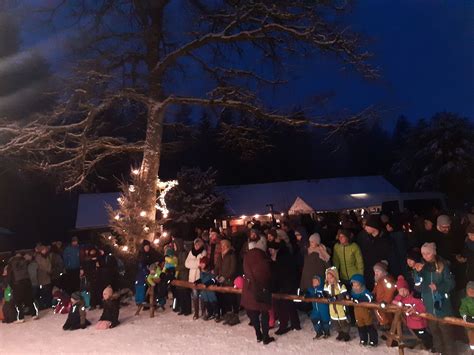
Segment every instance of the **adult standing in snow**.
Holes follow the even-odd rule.
[[[324,279],[325,271],[330,265],[330,256],[326,249],[326,247],[321,243],[321,239],[319,233],[313,233],[309,238],[309,246],[306,251],[304,255],[304,260],[302,273],[300,283],[300,287],[303,293],[306,289],[312,288],[312,284],[314,276],[317,275]]]
[[[80,286],[80,248],[78,239],[75,235],[71,240],[71,244],[65,248],[63,254],[63,258],[65,270],[65,289],[68,294],[72,294],[74,292],[79,290]]]
[[[50,308],[52,304],[52,297],[51,272],[52,268],[48,253],[48,246],[42,246],[39,253],[36,254],[35,259],[38,266],[37,272],[39,288],[39,292],[40,308],[45,309]]]
[[[423,262],[415,264],[415,276],[418,281],[415,285],[420,292],[427,311],[437,317],[448,317],[454,315],[451,303],[450,293],[454,288],[454,278],[450,270],[449,265],[444,259],[437,255],[437,249],[435,243],[425,243],[421,249]],[[456,352],[453,346],[453,330],[451,326],[434,321],[429,321],[428,324],[430,331],[433,336],[434,350],[443,354],[455,354]]]
[[[391,252],[390,240],[384,231],[378,216],[374,215],[370,215],[367,219],[364,228],[366,233],[362,233],[357,241],[361,250],[364,262],[364,277],[366,281],[366,286],[369,290],[374,288],[374,273],[373,268],[376,263],[384,260],[389,261]]]
[[[207,254],[203,240],[199,238],[196,238],[193,243],[193,246],[186,259],[185,263],[185,267],[189,269],[188,283],[189,282],[193,283],[200,279],[200,272],[199,265],[200,259],[207,255]],[[199,317],[200,300],[199,295],[199,291],[195,289],[192,292],[192,298],[194,309],[194,315],[193,319],[198,319]]]
[[[272,261],[272,276],[276,292],[287,294],[295,294],[296,292],[298,282],[296,264],[293,256],[288,249],[286,243],[277,236],[274,241],[268,242],[268,248]],[[300,322],[295,303],[289,300],[285,300],[275,299],[274,302],[275,311],[278,315],[280,322],[279,329],[274,333],[277,335],[282,335],[293,329],[300,330]],[[291,328],[289,325],[289,321],[291,321]]]
[[[224,239],[220,241],[222,253],[220,258],[217,263],[215,270],[215,273],[219,282],[222,286],[232,287],[234,284],[234,280],[237,275],[237,258],[229,240]],[[236,294],[228,293],[222,293],[223,301],[224,324],[233,325],[240,323],[238,314],[239,312],[239,306],[238,297]]]
[[[143,239],[141,247],[138,256],[138,260],[137,271],[135,279],[135,301],[137,305],[145,304],[146,286],[146,278],[149,272],[148,267],[152,264],[161,259],[161,255],[151,248],[150,240]]]
[[[249,249],[244,258],[243,264],[245,279],[242,292],[241,304],[245,309],[255,330],[257,342],[262,342],[266,345],[275,340],[274,338],[269,336],[269,311],[271,308],[271,295],[270,291],[272,278],[271,274],[270,259],[267,257],[265,244],[260,242],[260,237],[255,233],[250,237],[248,245]]]
[[[26,306],[35,320],[39,317],[39,310],[37,305],[34,301],[32,287],[28,271],[28,261],[18,252],[13,258],[11,258],[8,264],[8,275],[9,279],[8,283],[12,289],[13,299],[17,314],[16,322],[24,322],[24,312]]]
[[[220,242],[222,239],[220,235],[219,236],[219,231],[215,228],[211,228],[209,236],[209,243],[207,249],[207,254],[209,257],[210,264],[209,266],[209,270],[214,271],[216,265],[218,261],[221,257],[221,252],[222,254]]]
[[[188,253],[185,249],[183,239],[179,238],[174,238],[175,252],[178,259],[178,263],[176,269],[176,276],[177,280],[189,281],[189,269],[185,267],[185,263]],[[178,315],[183,315],[187,316],[192,313],[191,300],[191,289],[187,288],[180,287],[176,287],[176,303],[175,308],[179,310]]]
[[[51,263],[51,277],[52,285],[57,287],[62,288],[61,279],[64,273],[64,264],[63,259],[61,255],[61,242],[53,242],[50,251],[49,256]]]

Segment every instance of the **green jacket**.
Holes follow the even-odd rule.
[[[462,299],[461,304],[459,311],[461,316],[463,317],[465,316],[474,317],[474,298],[468,297],[466,297]]]
[[[360,248],[356,243],[353,242],[345,246],[339,243],[335,243],[333,254],[333,265],[336,266],[339,272],[341,280],[345,280],[346,281],[350,280],[353,275],[358,274],[364,274],[364,264]]]
[[[439,271],[436,271],[435,263],[426,263],[420,272],[415,272],[415,274],[421,284],[415,287],[421,294],[424,303],[426,307],[427,312],[439,317],[446,317],[455,315],[452,308],[450,293],[454,288],[455,284],[454,278],[447,264],[448,263],[439,257],[438,262]],[[429,286],[433,282],[436,286],[436,291],[433,293]],[[437,300],[440,305],[439,309],[435,309],[435,303]]]

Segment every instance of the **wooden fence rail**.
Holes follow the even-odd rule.
[[[384,307],[376,303],[355,303],[349,300],[343,300],[331,302],[324,298],[311,298],[294,295],[275,293],[272,295],[274,299],[281,299],[302,302],[310,302],[339,304],[341,305],[377,309],[387,312],[395,313],[408,310],[408,308],[404,307],[403,308],[392,304],[388,304]],[[180,280],[173,280],[172,283],[175,286],[193,289],[213,291],[216,292],[225,293],[242,294],[241,290],[233,287],[217,286],[214,285],[208,286],[201,284],[196,285],[192,283]],[[474,329],[474,323],[468,323],[459,318],[451,317],[440,318],[428,313],[417,314],[422,318],[432,321],[436,321],[445,324],[463,327],[465,328]]]

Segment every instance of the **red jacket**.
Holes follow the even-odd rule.
[[[243,263],[244,275],[245,280],[242,292],[241,304],[246,310],[261,311],[269,311],[271,308],[271,304],[260,303],[255,300],[255,291],[257,287],[264,288],[270,290],[271,284],[271,275],[270,260],[265,252],[257,248],[255,248],[248,251],[245,256]]]
[[[412,306],[416,312],[421,313],[425,313],[426,311],[425,305],[424,305],[422,299],[416,298],[411,294],[404,298],[402,296],[398,295],[395,297],[392,303],[398,305],[408,306]],[[427,320],[418,316],[414,314],[412,315],[407,315],[406,317],[407,327],[411,329],[422,329],[427,328],[428,324],[427,325]]]

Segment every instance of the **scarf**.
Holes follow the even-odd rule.
[[[330,256],[326,248],[323,244],[320,244],[315,248],[308,247],[308,255],[312,253],[317,253],[319,256],[319,258],[326,262],[327,262],[330,260]]]
[[[201,254],[204,249],[204,247],[202,247],[196,250],[194,246],[193,246],[191,251],[193,256],[196,257],[200,254]]]

